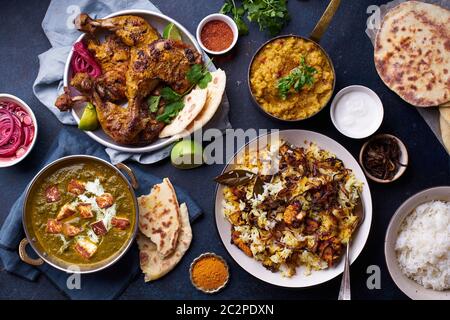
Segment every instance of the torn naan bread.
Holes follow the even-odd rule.
[[[187,95],[183,98],[184,107],[172,121],[169,125],[165,126],[163,130],[159,133],[159,138],[164,138],[172,136],[177,134],[183,131],[197,116],[202,110],[205,105],[207,98],[207,89],[201,89],[197,87],[197,88],[193,90]]]
[[[152,189],[149,195],[138,197],[139,211],[139,230],[152,241],[156,245],[159,255],[163,258],[167,257],[174,252],[177,242],[180,229],[180,218],[179,207],[175,191],[168,178],[164,178],[162,183],[155,185]]]
[[[437,106],[450,101],[450,10],[431,4],[415,1],[407,1],[391,9],[385,16],[376,37],[374,55],[375,65],[379,75],[386,85],[403,99],[414,106],[422,107]]]
[[[442,115],[440,117],[440,124],[441,136],[444,144],[446,148],[448,153],[450,154],[450,123],[446,121]]]
[[[192,238],[192,231],[189,220],[189,216],[187,207],[184,203],[180,205],[181,227],[176,248],[172,255],[163,259],[161,257],[158,253],[156,245],[151,240],[141,233],[138,234],[137,241],[140,253],[140,266],[142,271],[145,275],[145,280],[146,282],[158,279],[162,277],[172,270],[179,262],[189,248]]]
[[[224,71],[219,69],[211,73],[212,77],[211,81],[207,87],[207,95],[206,102],[202,110],[197,116],[186,128],[183,133],[184,135],[190,134],[206,125],[212,118],[218,109],[220,105],[225,91],[226,81],[226,75]]]

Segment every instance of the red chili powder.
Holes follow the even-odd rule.
[[[230,47],[233,41],[233,32],[231,28],[225,22],[218,20],[213,20],[206,23],[203,27],[201,31],[200,37],[203,44],[206,48],[212,51],[222,51]]]

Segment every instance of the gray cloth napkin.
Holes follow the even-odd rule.
[[[159,9],[147,0],[52,0],[42,23],[42,27],[52,46],[49,50],[39,55],[39,62],[40,66],[38,74],[33,86],[33,91],[36,97],[63,123],[69,125],[77,125],[70,112],[60,112],[54,105],[56,98],[63,90],[63,76],[66,60],[74,42],[81,34],[74,28],[73,20],[79,13],[84,12],[95,18],[100,18],[117,11],[128,9],[142,9],[159,12]],[[170,153],[171,146],[153,152],[141,154],[127,153],[109,148],[104,149],[113,164],[127,160],[132,160],[144,164],[151,164],[166,158]],[[228,117],[229,103],[225,94],[218,112],[205,128],[216,128],[222,131],[231,127]],[[205,55],[205,62],[210,59]]]

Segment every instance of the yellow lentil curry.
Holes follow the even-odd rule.
[[[292,36],[275,39],[262,48],[255,58],[251,66],[250,73],[250,82],[251,90],[257,102],[265,111],[278,118],[286,120],[299,120],[307,118],[315,114],[322,109],[329,100],[332,94],[334,81],[334,73],[326,55],[319,46],[312,42],[304,39]],[[314,76],[314,81],[311,86],[307,85],[302,87],[298,93],[292,88],[289,93],[284,100],[280,95],[277,86],[277,81],[283,77],[288,76],[292,69],[297,68],[303,56],[305,60],[306,64],[316,69]]]

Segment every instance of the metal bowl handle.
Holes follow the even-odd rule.
[[[319,42],[322,36],[328,27],[341,2],[340,0],[331,0],[325,11],[320,19],[311,33],[309,37],[312,41]]]
[[[131,168],[122,163],[117,163],[115,166],[120,170],[121,170],[125,171],[131,180],[131,184],[133,188],[133,189],[137,190],[139,188],[139,184],[137,180],[136,176]]]
[[[27,252],[26,251],[26,247],[29,243],[28,239],[27,238],[23,238],[25,239],[22,239],[19,245],[18,251],[20,259],[24,262],[30,265],[37,266],[41,265],[44,263],[43,259],[40,258],[34,259],[28,256]]]

